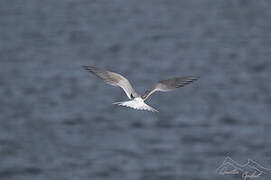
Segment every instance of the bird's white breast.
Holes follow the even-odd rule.
[[[144,106],[145,103],[144,102],[142,98],[141,97],[137,97],[135,98],[131,101],[126,102],[131,106],[135,108],[139,108],[143,106]]]

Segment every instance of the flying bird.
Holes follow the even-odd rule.
[[[118,86],[122,88],[130,100],[126,101],[112,103],[117,105],[124,106],[139,110],[145,110],[154,112],[158,112],[158,111],[144,102],[151,94],[157,91],[168,92],[184,86],[200,78],[197,76],[177,77],[159,81],[143,94],[141,95],[135,92],[135,91],[130,83],[126,78],[121,75],[117,73],[108,71],[104,69],[90,66],[83,66],[86,70],[92,73],[102,80],[106,83],[114,86]]]

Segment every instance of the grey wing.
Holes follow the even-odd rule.
[[[141,97],[145,100],[146,99],[153,93],[157,91],[168,92],[166,91],[171,91],[184,86],[191,83],[192,82],[200,78],[197,76],[189,76],[187,77],[183,77],[171,78],[166,80],[162,80],[155,84],[151,89],[146,91]]]
[[[129,99],[130,99],[136,96],[136,94],[133,88],[130,83],[126,78],[119,74],[113,72],[107,71],[107,70],[95,67],[87,66],[83,66],[84,68],[95,75],[99,78],[103,80],[108,84],[115,86],[118,86],[122,88],[125,92]]]

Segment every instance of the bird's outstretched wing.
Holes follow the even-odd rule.
[[[148,98],[151,94],[157,91],[168,92],[166,91],[171,91],[184,86],[200,78],[196,76],[189,76],[187,77],[183,77],[171,78],[166,80],[162,80],[155,84],[152,88],[148,90],[141,96],[144,100]]]
[[[108,84],[115,86],[118,86],[122,88],[125,92],[129,99],[132,99],[134,96],[135,98],[136,93],[130,83],[126,78],[119,74],[113,72],[107,71],[107,70],[95,67],[87,66],[83,66],[83,68],[84,68],[98,77]]]

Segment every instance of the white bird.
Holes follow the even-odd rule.
[[[200,78],[197,76],[178,77],[172,78],[166,80],[162,80],[153,85],[153,87],[148,90],[142,95],[137,94],[127,79],[121,75],[117,73],[108,71],[107,70],[95,67],[87,66],[83,66],[84,68],[106,82],[106,83],[114,86],[118,86],[122,88],[130,100],[128,101],[118,102],[112,103],[122,106],[124,106],[132,108],[139,110],[146,110],[154,112],[158,112],[157,110],[148,105],[144,102],[151,94],[157,91],[160,91],[165,92],[174,90],[192,82]]]

